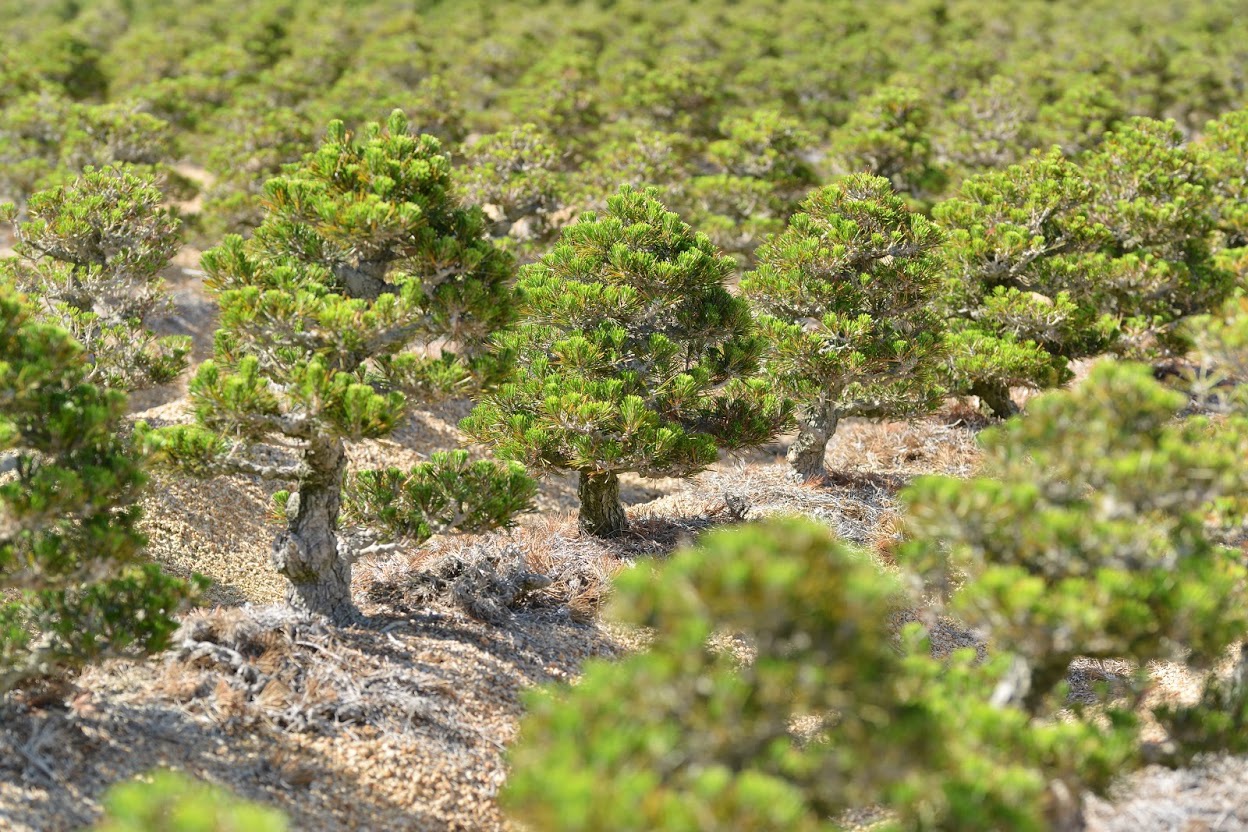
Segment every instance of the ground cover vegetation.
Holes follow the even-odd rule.
[[[818,494],[846,478],[826,461],[846,420],[920,420],[951,407],[985,429],[971,477],[856,474],[896,497],[895,534],[873,550],[835,538],[823,513],[715,531],[666,559],[639,560],[570,617],[588,627],[608,594],[613,618],[652,637],[628,657],[589,662],[577,684],[531,692],[501,799],[515,821],[534,829],[801,830],[846,829],[862,812],[895,829],[1082,829],[1089,801],[1144,765],[1187,766],[1201,753],[1247,753],[1248,519],[1248,18],[1234,0],[1204,3],[780,2],[312,2],[305,0],[0,3],[0,389],[0,696],[31,703],[39,686],[63,692],[83,665],[167,649],[228,666],[257,698],[269,676],[246,650],[174,632],[206,581],[175,577],[145,553],[139,508],[149,468],[186,480],[246,476],[271,493],[272,559],[296,618],[345,631],[378,624],[361,615],[352,565],[413,552],[439,534],[466,532],[489,565],[451,557],[399,584],[430,599],[443,587],[499,627],[535,592],[587,583],[548,558],[540,572],[501,534],[535,505],[538,477],[575,476],[580,548],[671,552],[652,521],[631,521],[620,491],[627,477],[688,479],[787,433],[791,487]],[[285,827],[280,815],[159,772],[111,794],[100,829]],[[447,400],[463,402],[462,447],[425,448],[406,466],[353,463],[354,449],[393,437],[411,417]],[[215,313],[210,356],[191,367],[192,341],[159,328],[173,301],[164,280],[192,256]],[[175,425],[127,419],[127,394],[154,387],[184,394],[190,417]],[[1165,661],[1201,679],[1197,697],[1158,704],[1153,670]],[[696,527],[746,518],[751,497],[732,491]],[[973,635],[974,649],[939,651],[935,633],[950,620]]]

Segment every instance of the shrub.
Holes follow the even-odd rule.
[[[289,824],[279,811],[236,798],[221,788],[197,782],[177,772],[163,770],[154,773],[145,781],[135,781],[114,785],[104,797],[105,817],[92,828],[97,832],[286,832]]]
[[[191,341],[185,337],[156,337],[147,327],[148,318],[168,307],[169,299],[159,272],[167,267],[180,245],[181,223],[175,214],[161,205],[165,197],[151,180],[120,167],[88,170],[70,184],[35,193],[26,207],[29,220],[19,225],[16,251],[21,259],[0,263],[0,271],[21,289],[44,301],[48,318],[69,331],[85,347],[89,368],[85,381],[132,390],[170,382],[185,369]]]
[[[587,213],[564,230],[560,243],[540,261],[523,269],[520,284],[522,320],[515,329],[498,336],[498,347],[516,357],[515,377],[486,395],[461,427],[476,439],[492,444],[500,455],[539,469],[569,469],[579,472],[580,528],[599,537],[620,533],[627,523],[619,497],[618,474],[630,470],[646,476],[691,476],[715,461],[718,448],[740,448],[761,443],[774,435],[788,417],[787,408],[754,373],[762,346],[745,302],[731,295],[723,285],[734,264],[657,200],[657,192],[624,188],[609,200],[606,214]]]
[[[371,123],[357,141],[336,121],[319,149],[266,186],[267,216],[248,243],[233,235],[203,257],[207,285],[215,292],[222,311],[212,359],[202,364],[190,387],[199,427],[164,429],[152,437],[164,458],[202,472],[235,471],[295,483],[281,501],[286,527],[274,543],[274,564],[291,582],[287,598],[295,608],[346,620],[355,615],[350,592],[351,552],[343,552],[337,538],[346,465],[345,442],[383,436],[393,430],[413,402],[471,389],[485,339],[510,316],[511,259],[487,240],[482,216],[453,199],[449,161],[435,138],[410,136],[405,118],[396,110],[385,127]],[[514,470],[500,467],[493,478],[482,475],[480,494],[447,496],[489,506],[490,520],[501,525],[527,503],[531,490],[506,491],[517,482]],[[422,489],[410,502],[423,507],[430,499],[424,490],[441,482],[437,462],[423,464],[400,482],[388,476],[389,487]],[[443,339],[460,353],[431,347]],[[477,511],[468,511],[477,527],[484,525]],[[282,445],[286,456],[262,449]]]
[[[1213,432],[1203,418],[1174,421],[1186,398],[1154,382],[1144,367],[1102,363],[1078,389],[1042,396],[1029,405],[1028,414],[984,435],[987,463],[983,475],[970,481],[946,477],[921,477],[903,495],[915,541],[902,558],[924,576],[929,586],[952,598],[953,612],[991,636],[991,645],[1020,657],[1023,669],[1015,694],[1034,713],[1044,709],[1076,657],[1131,659],[1139,668],[1128,683],[1137,701],[1147,682],[1146,662],[1157,659],[1186,660],[1200,667],[1217,659],[1228,645],[1248,633],[1243,594],[1248,573],[1236,551],[1218,545],[1207,524],[1211,502],[1243,492],[1245,473],[1235,429]]]
[[[85,383],[87,367],[82,348],[63,330],[37,320],[31,311],[9,288],[0,289],[0,498],[0,592],[0,693],[26,681],[107,657],[134,656],[164,649],[177,625],[171,616],[204,585],[198,577],[189,582],[172,578],[141,557],[145,540],[136,527],[140,516],[136,503],[144,481],[140,456],[120,431],[126,403],[124,394]]]
[[[741,281],[742,292],[760,313],[760,329],[768,346],[765,362],[767,374],[799,403],[799,435],[790,448],[789,461],[803,478],[822,477],[827,444],[842,416],[903,417],[926,413],[938,405],[944,392],[937,378],[943,359],[941,339],[942,323],[934,306],[940,286],[933,253],[941,240],[940,232],[928,219],[909,211],[885,178],[854,174],[809,196],[784,232],[759,248],[760,266]]]
[[[929,131],[932,112],[920,90],[906,86],[884,86],[856,104],[847,122],[833,134],[832,149],[839,173],[866,173],[885,178],[899,191],[920,202],[940,192],[944,187],[947,174],[936,160]]]
[[[1213,256],[1212,245],[1217,215],[1214,187],[1198,153],[1186,145],[1174,123],[1138,118],[1124,124],[1081,162],[1081,171],[1093,190],[1087,218],[1108,230],[1109,243],[1104,250],[1109,262],[1099,279],[1088,288],[1096,307],[1120,320],[1124,337],[1114,346],[1115,352],[1149,360],[1183,355],[1192,345],[1183,336],[1182,321],[1188,316],[1216,311],[1234,288],[1234,276]]]
[[[1087,260],[1107,242],[1107,232],[1085,216],[1093,192],[1074,164],[1054,149],[997,172],[985,173],[964,181],[957,195],[937,205],[932,214],[948,234],[939,254],[946,284],[942,306],[949,322],[948,385],[954,393],[977,396],[996,416],[1008,416],[1017,410],[1010,398],[1010,387],[1048,388],[1069,379],[1067,360],[1104,351],[1117,335],[1118,319],[1098,308],[1091,296],[1105,269]]]
[[[564,184],[560,175],[561,155],[553,139],[530,123],[517,128],[482,137],[467,148],[465,163],[460,179],[465,196],[471,202],[485,206],[493,221],[491,236],[506,240],[526,253],[543,251],[559,232],[552,216],[565,203]]]
[[[750,830],[839,830],[841,812],[872,806],[890,811],[887,828],[913,830],[1052,830],[1078,816],[1080,788],[1104,789],[1133,753],[1129,732],[1082,721],[1032,721],[1024,711],[992,702],[993,689],[1009,678],[1009,656],[980,663],[970,649],[936,661],[916,625],[905,630],[899,650],[891,625],[902,597],[899,584],[877,568],[866,554],[844,548],[826,529],[805,521],[785,520],[712,534],[653,571],[640,566],[621,575],[611,609],[625,622],[654,630],[650,649],[616,662],[592,662],[575,686],[531,693],[501,801],[517,820],[544,830]]]

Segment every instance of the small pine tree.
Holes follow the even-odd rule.
[[[249,242],[233,235],[203,257],[207,285],[215,292],[222,311],[213,359],[202,364],[190,387],[199,427],[164,429],[152,437],[165,458],[203,472],[234,471],[294,482],[295,488],[278,496],[286,527],[274,543],[274,564],[291,582],[287,598],[295,608],[346,621],[355,615],[350,589],[352,552],[344,552],[337,538],[346,472],[345,442],[383,436],[393,430],[413,402],[471,389],[485,340],[511,313],[512,259],[487,241],[483,216],[454,199],[449,160],[434,137],[410,135],[404,115],[396,110],[385,127],[370,123],[358,141],[335,121],[319,149],[266,187],[268,214]],[[531,498],[531,489],[519,487],[515,467],[503,466],[477,478],[481,493],[444,495],[452,504],[467,498],[489,508],[489,524],[503,524]],[[446,480],[436,475],[443,462],[461,470],[463,459],[444,456],[401,477],[387,474],[379,483],[366,479],[358,493],[371,494],[378,487],[417,490],[403,503],[416,511],[442,504],[426,492]],[[420,517],[390,518],[390,528],[425,529]],[[479,510],[451,513],[472,519],[475,529],[487,525]],[[286,449],[286,456],[261,451],[276,444]],[[459,353],[435,349],[438,342],[455,346]]]
[[[35,193],[26,207],[29,220],[18,225],[17,259],[0,263],[0,273],[43,302],[48,318],[69,331],[86,349],[89,382],[131,391],[173,381],[185,369],[191,341],[188,337],[157,337],[146,327],[149,318],[169,305],[169,298],[160,275],[180,246],[181,220],[162,205],[164,196],[151,180],[123,168],[106,167],[99,170],[89,169],[70,184]]]
[[[92,828],[92,832],[285,832],[290,827],[283,814],[278,810],[240,799],[223,789],[196,781],[176,771],[162,770],[148,775],[145,779],[116,784],[109,789],[104,798],[105,816]]]
[[[560,231],[552,216],[565,202],[563,178],[560,173],[561,154],[553,139],[530,123],[517,128],[481,137],[466,149],[466,160],[459,177],[466,200],[483,206],[493,221],[490,234],[526,253],[543,251]]]
[[[1234,289],[1234,274],[1214,257],[1212,247],[1219,211],[1213,182],[1199,152],[1186,145],[1174,123],[1136,117],[1106,137],[1104,142],[1081,162],[1081,172],[1090,185],[1093,198],[1088,209],[1089,220],[1104,226],[1110,237],[1104,252],[1109,264],[1089,291],[1098,307],[1121,321],[1122,336],[1114,346],[1115,352],[1148,361],[1184,355],[1190,348],[1181,323],[1186,317],[1216,311]]]
[[[1248,109],[1240,109],[1223,115],[1206,126],[1199,148],[1213,192],[1216,222],[1226,248],[1235,249],[1248,247]]]
[[[817,191],[806,200],[785,231],[759,248],[760,267],[741,282],[742,292],[760,312],[760,328],[768,345],[765,370],[799,405],[799,435],[790,448],[789,459],[797,474],[807,479],[823,477],[827,444],[842,416],[905,417],[928,412],[940,403],[943,390],[937,378],[943,359],[940,318],[935,308],[940,283],[933,253],[942,238],[938,229],[923,216],[909,211],[885,178],[858,174]]]
[[[129,439],[119,435],[126,406],[125,394],[85,383],[88,366],[81,347],[63,330],[42,322],[7,287],[0,290],[0,517],[0,675],[0,694],[22,682],[102,658],[140,655],[165,648],[177,626],[171,616],[203,586],[199,578],[187,582],[170,577],[141,557],[145,540],[136,527],[140,517],[136,504],[144,479],[140,457]]]
[[[692,476],[715,461],[718,448],[740,448],[761,443],[775,434],[788,418],[787,406],[754,374],[762,347],[745,301],[731,295],[723,284],[735,265],[660,203],[655,190],[639,191],[626,187],[610,199],[604,216],[588,213],[564,230],[560,243],[538,263],[525,267],[519,284],[523,322],[497,339],[500,348],[516,357],[515,377],[485,396],[462,426],[467,433],[494,446],[500,455],[538,469],[569,469],[579,472],[580,528],[593,535],[608,536],[623,532],[627,522],[619,496],[618,474],[629,470],[647,476]]]
[[[930,199],[945,187],[947,175],[936,159],[930,135],[931,112],[921,91],[909,86],[884,86],[858,102],[847,121],[832,136],[832,151],[838,172],[848,174],[864,172],[885,178],[900,192],[919,202]]]
[[[814,145],[814,139],[798,122],[775,111],[758,111],[749,115],[725,119],[719,127],[725,138],[707,144],[704,162],[696,167],[712,171],[691,177],[678,195],[683,214],[706,233],[723,250],[751,263],[755,249],[766,236],[779,230],[815,181],[814,172],[802,156]]]
[[[1019,656],[1023,669],[1014,696],[1034,714],[1061,705],[1050,700],[1076,656],[1132,659],[1139,669],[1130,681],[1136,698],[1146,689],[1148,660],[1185,658],[1197,666],[1217,660],[1228,645],[1248,633],[1243,587],[1248,575],[1239,552],[1218,545],[1208,526],[1212,501],[1244,494],[1243,433],[1232,428],[1215,429],[1202,418],[1174,421],[1186,398],[1157,384],[1145,367],[1105,363],[1075,390],[1050,393],[1029,403],[1028,414],[984,435],[987,463],[984,476],[970,481],[948,477],[920,478],[903,494],[916,542],[904,550],[903,560],[926,578],[928,586],[952,597],[953,612],[990,634],[994,647]]]
[[[936,205],[932,214],[947,233],[940,254],[946,284],[941,304],[949,323],[949,388],[959,395],[976,395],[992,413],[1006,418],[1017,410],[1010,396],[1010,387],[1049,388],[1068,379],[1067,360],[1104,351],[1117,335],[1118,319],[1100,310],[1090,294],[1106,268],[1094,255],[1107,243],[1107,231],[1085,216],[1093,193],[1075,165],[1054,149],[1000,171],[988,172],[964,181],[957,195]]]
[[[1129,730],[1080,720],[1033,720],[1022,710],[993,703],[993,690],[1008,676],[1009,656],[979,660],[971,649],[937,661],[915,624],[903,631],[900,651],[892,626],[902,597],[894,578],[811,522],[788,520],[708,534],[695,550],[680,552],[655,570],[640,567],[620,575],[611,609],[627,623],[644,626],[655,635],[647,651],[616,661],[590,663],[576,686],[534,691],[530,696],[501,802],[516,819],[536,829],[626,832],[835,832],[845,810],[883,807],[891,812],[890,829],[950,832],[1060,829],[1077,814],[1083,788],[1104,792],[1118,771],[1134,759]],[[724,633],[744,650],[723,650]]]

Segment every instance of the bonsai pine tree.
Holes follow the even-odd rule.
[[[947,175],[937,160],[931,137],[931,112],[921,91],[910,86],[883,86],[859,101],[847,121],[832,136],[832,152],[839,172],[847,174],[864,172],[886,178],[897,190],[918,202],[928,200],[945,187]]]
[[[199,578],[188,582],[175,579],[143,559],[144,538],[137,528],[140,514],[135,504],[145,479],[140,458],[130,439],[120,436],[126,396],[84,382],[89,366],[80,347],[65,331],[41,321],[8,287],[0,289],[0,471],[0,517],[0,694],[25,681],[106,657],[133,656],[165,648],[178,624],[171,617],[202,585]]]
[[[134,391],[171,381],[185,369],[191,339],[184,337],[156,337],[146,326],[147,319],[170,303],[160,275],[180,246],[181,223],[175,214],[161,205],[165,197],[149,178],[141,177],[124,168],[105,167],[99,170],[90,169],[67,185],[35,193],[26,207],[29,220],[18,225],[18,259],[0,263],[0,273],[12,280],[18,288],[40,299],[49,319],[68,330],[86,349],[87,381]]]
[[[1021,669],[1011,697],[1033,714],[1051,714],[1063,703],[1051,700],[1075,657],[1132,659],[1139,668],[1128,683],[1137,703],[1147,684],[1147,661],[1183,659],[1208,668],[1228,645],[1248,634],[1244,589],[1248,574],[1239,551],[1219,545],[1210,524],[1212,503],[1245,492],[1244,443],[1247,436],[1241,421],[1216,428],[1203,418],[1174,421],[1187,398],[1156,383],[1145,367],[1104,362],[1077,389],[1050,393],[1031,402],[1027,414],[983,435],[988,462],[982,476],[970,481],[947,477],[920,478],[903,494],[915,543],[903,549],[903,560],[926,578],[929,588],[952,598],[952,610],[959,618],[988,632],[993,648],[1014,653]]]
[[[461,171],[461,186],[467,199],[484,207],[492,218],[491,235],[516,248],[523,254],[544,250],[557,235],[560,228],[551,216],[566,202],[565,187],[560,170],[562,154],[552,138],[531,123],[517,128],[484,136],[465,149],[465,164]]]
[[[1240,249],[1248,246],[1248,108],[1225,113],[1207,125],[1199,147],[1213,193],[1217,226],[1223,237],[1224,248]]]
[[[1092,290],[1098,306],[1122,321],[1122,337],[1114,350],[1150,361],[1184,355],[1192,345],[1183,335],[1181,323],[1185,317],[1216,311],[1234,288],[1234,274],[1213,256],[1212,246],[1220,211],[1212,178],[1199,153],[1186,145],[1175,123],[1137,117],[1123,125],[1082,161],[1081,170],[1093,191],[1088,218],[1104,226],[1110,238],[1104,252],[1110,263]]]
[[[763,380],[753,377],[762,345],[745,302],[731,295],[723,285],[734,264],[657,200],[657,191],[623,188],[609,200],[606,214],[587,213],[565,229],[558,245],[540,261],[523,269],[519,284],[522,320],[517,327],[498,336],[498,347],[516,357],[515,376],[485,396],[461,427],[471,435],[494,446],[500,455],[540,470],[569,469],[579,472],[580,528],[593,535],[608,536],[623,532],[627,521],[620,501],[618,475],[629,470],[647,476],[692,476],[715,461],[718,448],[739,448],[761,443],[775,434],[788,418],[788,408]]]
[[[471,390],[484,342],[511,314],[512,259],[486,239],[484,217],[454,200],[449,160],[434,137],[409,135],[406,119],[396,110],[385,126],[370,123],[358,140],[335,121],[319,149],[265,187],[268,213],[248,243],[234,235],[202,257],[207,284],[216,294],[222,312],[212,360],[202,364],[190,387],[199,426],[164,430],[153,437],[167,458],[204,472],[235,471],[291,482],[291,489],[278,495],[286,526],[273,545],[275,567],[291,581],[288,599],[295,608],[347,620],[354,614],[350,591],[352,552],[345,551],[337,538],[347,466],[345,442],[383,436],[393,430],[413,403]],[[381,488],[414,513],[433,506],[452,526],[480,528],[507,522],[513,512],[527,504],[532,491],[512,465],[474,474],[477,494],[429,494],[447,480],[436,475],[440,465],[463,469],[465,460],[455,455],[437,458],[414,472],[382,472],[366,477],[358,492],[373,501]],[[384,521],[389,531],[430,533],[426,519],[391,511]],[[483,512],[461,505],[466,500],[491,509]]]
[[[1010,668],[1009,656],[979,660],[969,648],[938,661],[914,624],[903,635],[901,651],[892,628],[902,595],[894,578],[811,522],[789,519],[708,534],[695,550],[680,552],[656,569],[631,569],[619,577],[611,611],[630,624],[646,626],[655,636],[647,651],[619,660],[590,662],[576,685],[537,689],[530,695],[502,801],[514,818],[536,829],[689,832],[836,832],[843,812],[872,806],[890,809],[890,829],[980,832],[1063,828],[1084,788],[1102,792],[1134,755],[1123,728],[1075,720],[1034,721],[1020,709],[992,704],[992,692]],[[749,657],[713,647],[715,634],[727,632],[749,645]]]
[[[725,119],[719,126],[726,138],[710,143],[706,148],[704,168],[709,167],[711,172],[693,176],[684,187],[679,199],[688,209],[686,215],[724,250],[749,262],[760,241],[770,234],[780,230],[801,199],[815,182],[814,172],[803,157],[815,140],[798,122],[775,111],[759,111],[746,116]]]
[[[1010,387],[1047,388],[1068,379],[1067,360],[1103,352],[1117,337],[1118,319],[1099,308],[1093,293],[1106,268],[1104,260],[1095,256],[1107,242],[1108,232],[1086,216],[1093,192],[1075,165],[1055,149],[1002,170],[984,173],[965,181],[956,196],[938,204],[932,212],[947,234],[939,253],[945,284],[941,305],[948,320],[949,364],[947,382],[952,393],[977,396],[992,413],[1005,418],[1018,410],[1010,397]]]
[[[765,362],[768,375],[798,403],[799,434],[788,453],[796,473],[807,479],[823,476],[827,444],[842,416],[903,417],[927,412],[939,404],[944,391],[937,379],[944,359],[941,338],[943,325],[934,305],[940,291],[934,252],[942,237],[936,227],[923,216],[909,211],[886,179],[859,173],[815,192],[803,204],[784,232],[759,248],[760,265],[741,282],[742,292],[760,313],[760,328],[769,347]]]

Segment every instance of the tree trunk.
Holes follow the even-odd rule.
[[[300,483],[298,491],[290,496],[286,506],[287,527],[274,542],[272,557],[275,566],[290,582],[287,591],[287,601],[295,610],[323,615],[336,622],[346,623],[358,615],[351,598],[351,562],[339,552],[336,534],[341,502],[342,482],[346,467],[345,451],[341,440],[315,440],[305,452],[304,459],[313,474]]]
[[[988,409],[992,416],[1003,419],[1009,418],[1020,413],[1019,408],[1013,401],[1008,387],[1002,383],[975,383],[971,389],[971,393],[979,398],[982,405]]]
[[[589,534],[599,537],[612,537],[625,531],[627,527],[627,520],[619,495],[619,481],[615,473],[593,475],[581,470],[579,477],[578,492],[580,507],[578,520],[580,528]]]
[[[826,475],[825,460],[827,446],[837,427],[840,415],[834,405],[826,402],[819,402],[809,407],[800,409],[798,417],[799,434],[790,446],[787,456],[795,475],[804,481],[810,481],[820,479]]]

